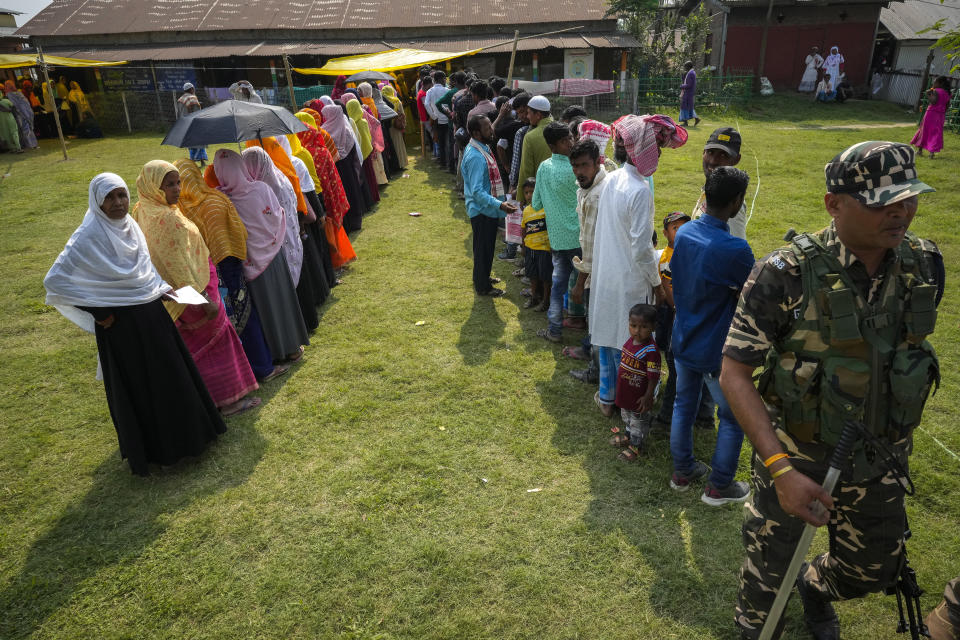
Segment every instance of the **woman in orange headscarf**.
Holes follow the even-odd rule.
[[[204,305],[186,305],[169,301],[163,301],[181,335],[214,402],[225,416],[234,415],[259,405],[260,398],[246,396],[259,387],[245,355],[239,338],[226,313],[220,297],[218,274],[199,229],[177,207],[181,188],[180,171],[168,161],[154,160],[144,166],[137,180],[139,199],[131,214],[145,235],[152,263],[165,281],[175,288],[190,286],[201,293],[207,301]]]
[[[301,215],[306,216],[308,212],[307,206],[298,177],[292,163],[283,148],[272,138],[264,138],[261,140],[250,140],[246,141],[246,147],[261,146],[267,153],[275,165],[284,175],[289,181],[295,193],[297,201],[297,210]]]

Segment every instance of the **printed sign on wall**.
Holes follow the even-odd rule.
[[[568,49],[564,51],[564,78],[589,79],[594,78],[594,49]]]

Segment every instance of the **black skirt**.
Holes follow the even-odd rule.
[[[226,431],[226,427],[182,338],[161,301],[155,301],[135,306],[106,308],[83,308],[100,320],[112,314],[115,320],[109,329],[96,325],[96,338],[108,404],[118,437],[121,456],[127,460],[132,471],[138,475],[149,475],[148,464],[170,465],[187,456],[198,456],[217,435]]]
[[[350,151],[346,158],[342,158],[336,162],[336,167],[350,206],[343,219],[343,227],[348,232],[359,230],[361,226],[363,214],[368,210],[365,188],[361,182],[360,176],[361,166],[358,160],[358,154],[355,148]]]

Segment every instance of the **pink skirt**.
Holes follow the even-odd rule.
[[[210,264],[211,276],[210,281],[204,292],[208,298],[220,307],[216,317],[206,321],[204,309],[199,306],[188,306],[176,323],[182,338],[192,356],[210,395],[218,408],[232,404],[258,388],[258,384],[247,359],[239,338],[226,313],[220,297],[216,270],[211,260]]]

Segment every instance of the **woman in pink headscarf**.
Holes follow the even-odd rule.
[[[941,76],[936,79],[932,88],[926,92],[929,104],[926,110],[920,127],[911,141],[911,145],[916,146],[918,150],[918,155],[922,157],[923,151],[927,149],[930,158],[943,149],[943,133],[947,108],[950,101],[950,79],[945,76]]]
[[[289,360],[298,360],[303,354],[302,345],[309,344],[308,334],[302,317],[292,278],[282,249],[286,236],[286,221],[284,212],[277,198],[269,186],[253,179],[246,169],[243,158],[231,149],[220,149],[215,155],[213,167],[219,185],[218,189],[230,198],[247,230],[247,258],[242,266],[252,299],[257,310],[268,346],[275,358],[284,357]]]
[[[363,196],[362,171],[362,158],[359,143],[354,134],[346,115],[339,105],[324,106],[322,113],[323,118],[322,129],[330,135],[336,147],[340,159],[335,164],[349,203],[349,209],[343,218],[342,224],[345,231],[349,232],[361,229],[362,216],[367,210]]]

